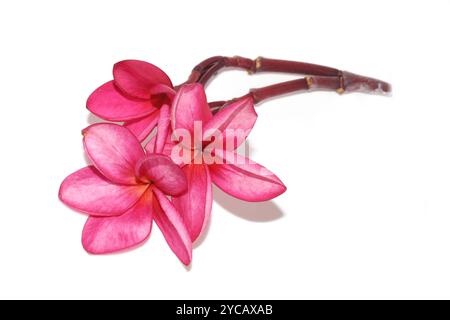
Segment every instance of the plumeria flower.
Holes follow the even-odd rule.
[[[165,104],[161,109],[161,113],[154,149],[146,153],[138,140],[127,128],[114,124],[95,124],[83,130],[84,147],[93,165],[84,168],[68,176],[63,182],[60,188],[59,197],[66,205],[89,215],[82,234],[82,244],[86,251],[93,254],[111,253],[135,246],[147,239],[151,231],[153,218],[161,230],[169,246],[183,264],[189,265],[192,257],[192,243],[187,229],[180,214],[166,195],[179,196],[186,191],[187,183],[184,173],[168,156],[161,154],[167,134],[170,129],[169,107]]]
[[[164,152],[171,155],[174,161],[180,164],[187,178],[188,186],[187,192],[182,195],[173,197],[173,203],[182,215],[190,234],[192,242],[196,240],[200,235],[208,222],[212,205],[212,182],[225,192],[239,199],[252,202],[269,200],[283,193],[286,188],[279,178],[264,167],[243,156],[238,155],[235,151],[245,140],[256,122],[257,117],[251,97],[242,98],[228,105],[213,116],[208,105],[203,87],[199,84],[189,84],[181,87],[174,99],[171,112],[171,120],[173,135],[181,143],[173,144],[167,143]],[[154,148],[155,138],[147,144],[146,148],[150,150]]]
[[[113,71],[114,80],[107,82],[94,91],[89,97],[87,101],[87,107],[92,113],[101,118],[109,121],[118,122],[124,122],[124,126],[128,128],[140,141],[144,140],[154,128],[158,121],[159,111],[162,105],[170,104],[175,94],[171,80],[162,70],[150,63],[136,60],[125,60],[114,64]]]

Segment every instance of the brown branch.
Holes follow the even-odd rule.
[[[309,77],[315,86],[314,80],[322,84],[328,81],[335,84],[338,78],[339,85],[335,88],[339,93],[348,92],[356,92],[385,94],[391,92],[391,85],[383,81],[320,65],[301,62],[271,59],[260,57],[254,60],[238,56],[232,57],[214,56],[203,61],[195,67],[186,83],[190,83],[197,82],[206,85],[208,81],[212,79],[214,75],[223,69],[228,68],[236,68],[246,70],[251,74],[261,72],[279,72],[312,76],[320,76],[315,78]],[[325,90],[330,88],[321,88]]]
[[[340,76],[310,76],[280,83],[260,88],[252,89],[244,96],[227,101],[216,101],[208,103],[212,112],[215,113],[230,103],[238,99],[249,96],[252,98],[255,104],[261,103],[262,101],[279,96],[291,93],[318,91],[335,91],[340,94],[347,92],[367,92],[372,93],[380,91],[382,93],[390,91],[390,87],[383,87],[383,85],[390,86],[385,83],[380,84],[378,80],[359,76],[344,71]]]

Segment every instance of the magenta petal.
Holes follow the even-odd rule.
[[[136,204],[122,215],[114,217],[89,217],[84,227],[82,235],[82,243],[85,250],[90,253],[95,254],[102,254],[115,252],[135,246],[147,239],[151,231],[152,223],[152,210],[153,212],[152,199],[153,196],[151,191],[147,191]]]
[[[158,125],[155,145],[154,152],[155,153],[161,153],[163,152],[165,143],[169,135],[170,129],[170,107],[167,105],[163,105],[160,110],[160,116],[158,121]]]
[[[188,84],[182,86],[178,91],[172,104],[172,112],[171,116],[172,126],[172,130],[181,129],[185,129],[192,133],[194,130],[194,121],[201,121],[205,122],[211,119],[212,115],[208,104],[203,86],[199,84]]]
[[[145,185],[127,186],[113,184],[104,178],[99,171],[92,166],[81,169],[70,175],[62,182],[59,192],[59,198],[67,205],[77,210],[91,215],[102,216],[112,216],[122,214],[136,203],[145,191],[149,187]]]
[[[173,149],[176,145],[171,140],[170,135],[169,135],[164,145],[163,149],[160,153],[165,155],[169,157],[179,166],[183,166],[184,162],[182,157],[172,157],[172,153]],[[149,140],[149,141],[144,148],[148,154],[153,152],[155,149],[156,139],[156,135]]]
[[[156,111],[151,114],[143,118],[130,121],[124,123],[124,127],[128,129],[137,137],[139,141],[144,141],[155,127],[158,121],[159,117],[159,111]]]
[[[233,152],[226,152],[224,158],[223,164],[214,164],[209,166],[213,183],[214,183],[225,192],[239,199],[252,202],[269,200],[283,193],[287,189],[278,177],[264,167],[247,158],[240,156]]]
[[[95,124],[83,130],[85,150],[95,166],[103,175],[113,182],[121,184],[136,184],[135,169],[137,162],[142,159],[145,155],[144,151],[140,143],[134,135],[127,129],[119,125],[107,123]]]
[[[209,121],[205,125],[203,129],[203,141],[211,141],[211,137],[215,135],[215,141],[217,141],[218,137],[221,137],[221,145],[228,150],[231,151],[240,146],[245,140],[256,122],[257,116],[254,106],[253,100],[250,96],[245,98],[241,98],[222,109]]]
[[[153,86],[164,85],[169,88],[173,87],[171,80],[161,69],[147,62],[136,60],[125,60],[119,62],[114,65],[113,72],[115,84],[123,91],[134,97],[142,99],[150,99],[151,95],[160,92],[160,89],[152,91]]]
[[[189,265],[192,259],[192,243],[187,229],[180,214],[173,205],[161,191],[156,188],[152,188],[157,199],[154,203],[154,210],[155,208],[154,217],[155,221],[160,229],[169,246],[184,265]]]
[[[190,165],[186,165],[183,169],[186,175],[188,183],[188,189],[186,193],[178,197],[173,197],[172,200],[174,205],[181,214],[190,234],[193,243],[200,235],[209,221],[212,205],[212,185],[209,171],[207,165],[198,165],[192,164]]]
[[[174,163],[168,156],[161,154],[149,154],[138,163],[136,167],[136,174],[142,182],[148,183],[152,183],[160,189],[166,194],[171,195],[179,195],[187,191],[187,183],[185,175],[181,168]]]
[[[153,86],[152,86],[150,90],[149,90],[151,95],[161,95],[163,94],[171,100],[173,99],[176,94],[176,92],[173,88],[172,86],[168,86],[163,84],[157,84]]]
[[[147,143],[144,148],[147,154],[153,153],[154,149],[155,151],[156,140],[156,136],[153,136]],[[165,154],[164,152],[161,153]],[[166,154],[166,155],[170,156],[167,154]]]
[[[113,81],[110,81],[101,86],[90,95],[87,101],[87,108],[95,115],[106,120],[113,121],[126,121],[144,117],[152,113],[157,110],[150,100],[141,100],[128,97],[119,92],[115,86]]]

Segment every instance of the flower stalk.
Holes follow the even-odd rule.
[[[253,60],[243,57],[238,56],[232,57],[217,56],[206,59],[194,67],[188,79],[184,84],[196,82],[205,85],[219,72],[225,69],[230,68],[246,70],[250,74],[265,72],[275,72],[306,75],[306,77],[269,86],[263,88],[251,89],[249,94],[253,98],[255,103],[274,97],[281,95],[295,92],[316,91],[335,91],[339,94],[357,92],[373,94],[388,94],[392,91],[390,84],[384,81],[321,65],[302,62],[274,59],[259,57]],[[227,102],[221,101],[210,103],[211,108],[216,109],[221,107]]]

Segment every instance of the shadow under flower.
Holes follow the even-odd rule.
[[[273,201],[255,202],[248,202],[237,199],[227,194],[213,184],[213,189],[214,201],[227,211],[240,218],[254,222],[268,222],[277,220],[283,217],[283,212]],[[208,236],[211,220],[210,220],[203,231],[200,237],[194,242],[194,249],[200,246]],[[212,213],[211,219],[214,218]]]
[[[234,215],[246,220],[256,222],[268,222],[272,221],[277,220],[283,217],[283,213],[281,209],[272,201],[256,202],[248,202],[237,199],[227,194],[218,188],[213,186],[214,199],[221,207]]]
[[[87,120],[88,126],[91,125],[98,123],[101,123],[108,122],[98,117],[91,113],[89,113],[87,117]]]

